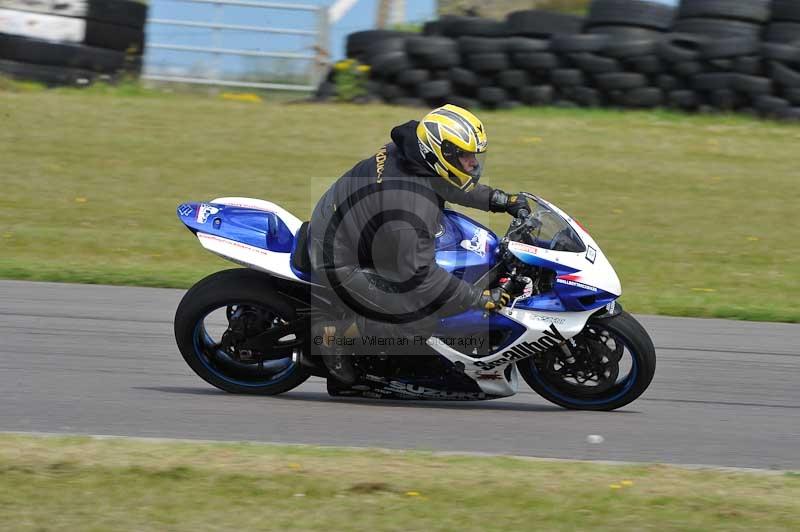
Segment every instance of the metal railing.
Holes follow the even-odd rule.
[[[291,91],[313,91],[326,73],[329,63],[328,45],[329,35],[329,21],[328,8],[324,6],[263,2],[248,0],[170,0],[172,1],[199,4],[210,4],[214,6],[213,20],[206,22],[172,19],[150,18],[148,24],[206,29],[211,30],[211,46],[199,46],[179,44],[147,43],[148,49],[209,54],[213,57],[210,70],[214,74],[208,77],[154,73],[149,71],[145,64],[145,73],[141,78],[155,81],[284,90]],[[221,58],[225,55],[247,57],[270,58],[309,62],[308,84],[261,82],[245,80],[226,79],[221,76]],[[271,10],[311,12],[316,14],[315,29],[274,28],[274,27],[221,23],[223,6],[233,6]],[[314,38],[315,44],[308,47],[313,53],[302,53],[286,51],[264,51],[221,47],[222,31],[249,32],[253,33],[287,35]]]

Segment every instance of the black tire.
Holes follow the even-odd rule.
[[[505,53],[508,45],[508,40],[504,38],[495,38],[479,37],[465,36],[458,39],[458,48],[461,53],[467,55],[473,54],[496,53]]]
[[[472,70],[478,72],[497,72],[505,70],[509,68],[509,63],[507,55],[503,53],[485,53],[481,54],[473,54],[466,57],[466,65]]]
[[[717,39],[709,41],[702,45],[700,51],[700,58],[706,60],[729,58],[733,58],[745,55],[749,55],[757,53],[760,49],[761,45],[760,39],[752,38],[731,38],[727,39]]]
[[[428,70],[420,69],[408,69],[410,70],[405,70],[397,74],[394,81],[398,84],[406,87],[418,85],[429,80],[431,76],[430,72]]]
[[[452,67],[459,66],[461,63],[461,58],[460,54],[454,53],[444,54],[425,56],[414,56],[411,60],[418,65],[429,69],[438,70],[446,70]]]
[[[602,34],[619,39],[634,40],[657,39],[664,34],[662,31],[645,28],[631,26],[613,25],[598,25],[587,29],[585,33],[592,34]]]
[[[768,96],[759,96],[754,99],[754,107],[765,116],[776,117],[790,108],[791,108],[790,102],[782,98],[774,96]]]
[[[733,89],[737,91],[751,95],[764,95],[772,93],[772,81],[768,78],[742,74],[733,74],[731,84]]]
[[[211,311],[231,305],[251,305],[268,310],[280,319],[288,321],[297,318],[294,308],[275,293],[270,279],[265,274],[248,269],[232,269],[214,273],[195,284],[183,297],[176,311],[174,323],[175,337],[180,351],[184,359],[197,375],[218,388],[231,393],[270,395],[280,394],[297,387],[309,377],[309,373],[295,362],[291,362],[286,370],[282,371],[278,381],[271,383],[262,381],[264,370],[251,364],[252,382],[244,380],[248,370],[234,366],[238,376],[226,367],[227,360],[213,360],[204,353],[200,343],[202,321]]]
[[[141,65],[138,56],[129,56],[122,52],[71,43],[63,43],[0,33],[0,57],[8,60],[26,63],[66,67],[102,73],[114,73],[135,67],[134,63]]]
[[[416,95],[425,100],[434,100],[447,97],[452,91],[452,86],[450,80],[438,80],[434,81],[430,81],[419,84],[416,88]]]
[[[657,86],[665,92],[669,92],[675,90],[680,90],[685,88],[685,86],[681,79],[671,75],[667,74],[662,74],[656,77],[656,82]]]
[[[701,49],[704,44],[709,41],[708,37],[682,33],[671,33],[664,36],[657,44],[657,54],[666,61],[673,63],[677,63],[697,60],[699,58]]]
[[[681,19],[694,17],[709,18],[731,19],[755,23],[764,23],[770,19],[770,0],[681,0],[678,15]]]
[[[584,410],[609,411],[623,407],[638,398],[648,387],[652,381],[656,366],[656,358],[655,349],[649,336],[642,326],[629,314],[623,311],[620,315],[609,318],[590,320],[586,327],[593,327],[597,330],[606,330],[618,342],[628,349],[632,362],[632,368],[628,377],[606,390],[593,394],[579,388],[587,388],[568,383],[542,368],[538,368],[533,357],[517,362],[517,367],[526,383],[543,398],[564,408]]]
[[[629,66],[632,71],[645,74],[657,74],[661,73],[665,70],[665,66],[659,56],[655,55],[651,55],[647,56],[635,57],[625,60],[625,64]]]
[[[547,37],[553,35],[580,33],[583,25],[583,19],[577,16],[539,10],[524,10],[508,13],[506,20],[509,34],[518,36]]]
[[[142,54],[144,49],[144,31],[140,29],[103,23],[104,22],[87,21],[85,35],[83,43],[89,46],[121,51],[136,54]]]
[[[704,61],[707,66],[706,73],[723,72],[729,72],[732,70],[734,61],[731,59],[712,59],[714,60]]]
[[[336,96],[336,87],[335,83],[328,81],[323,81],[318,87],[314,95],[314,99],[321,101],[326,101]]]
[[[577,87],[569,87],[564,90],[564,94],[568,99],[577,103],[583,107],[601,107],[605,102],[602,94],[599,90],[583,86],[579,86]]]
[[[622,70],[621,64],[618,60],[591,53],[573,54],[571,58],[576,65],[584,72],[594,74],[618,72]]]
[[[655,39],[635,39],[612,38],[603,50],[603,54],[610,57],[625,59],[635,57],[651,55],[655,54],[658,41]]]
[[[460,57],[458,45],[455,40],[444,37],[411,37],[406,40],[406,51],[413,62],[430,69],[447,68],[460,65]]]
[[[654,108],[664,104],[664,94],[661,89],[652,87],[644,87],[627,91],[622,99],[623,105],[633,108]]]
[[[712,107],[724,111],[732,111],[742,107],[746,102],[738,93],[730,89],[722,89],[713,91],[709,95],[709,102]]]
[[[790,88],[800,88],[800,71],[792,68],[775,60],[770,63],[770,71],[772,79],[779,85]]]
[[[553,87],[549,85],[540,85],[536,86],[532,86],[524,87],[519,90],[519,96],[522,102],[528,105],[550,105],[553,101],[555,92]]]
[[[391,52],[389,53],[380,55],[372,58],[371,71],[374,76],[380,79],[387,79],[402,71],[413,68],[408,56],[405,52]]]
[[[557,69],[552,72],[551,80],[554,85],[562,88],[565,87],[573,87],[585,85],[585,78],[583,73],[577,69]]]
[[[696,90],[702,90],[711,91],[732,88],[734,75],[730,73],[701,73],[694,76],[691,81],[691,86]]]
[[[376,42],[369,47],[369,49],[364,52],[363,56],[368,64],[371,63],[372,58],[382,55],[394,52],[404,52],[406,48],[406,38],[388,38]]]
[[[478,100],[482,103],[491,106],[496,106],[508,100],[509,98],[507,91],[505,89],[498,87],[481,87],[478,91]]]
[[[675,14],[675,8],[666,5],[642,0],[595,0],[591,3],[585,26],[607,25],[620,24],[662,30],[666,30],[671,27]]]
[[[550,42],[547,40],[522,37],[511,37],[505,40],[505,49],[510,53],[527,53],[544,52],[550,50]]]
[[[761,76],[765,73],[764,66],[761,56],[754,55],[756,56],[749,56],[739,57],[735,59],[732,68],[734,72],[741,74],[753,76]]]
[[[745,38],[759,38],[761,33],[762,25],[742,21],[718,19],[698,18],[687,18],[678,21],[673,28],[674,32],[694,34],[705,36],[718,39],[744,37]]]
[[[795,62],[800,63],[800,43],[794,44],[772,43],[766,43],[762,43],[761,53],[764,58],[769,60],[773,60],[791,63]]]
[[[497,74],[496,79],[497,83],[502,87],[506,89],[518,89],[528,85],[532,82],[527,71],[523,70],[507,70]]]
[[[609,74],[600,74],[595,77],[596,82],[599,87],[606,90],[621,90],[645,87],[648,83],[647,79],[644,75],[636,73],[613,73]]]
[[[475,72],[459,67],[454,67],[449,70],[448,76],[453,84],[463,87],[473,88],[479,86],[479,77]]]
[[[698,61],[688,61],[680,63],[672,64],[672,69],[675,73],[685,77],[692,76],[696,74],[702,73],[706,71],[706,66],[702,63]]]
[[[53,2],[35,2],[28,0],[1,0],[0,8],[26,12],[35,12],[59,16],[79,18],[142,30],[146,22],[148,8],[146,3],[130,0],[100,0]]]
[[[346,53],[348,57],[363,57],[368,54],[371,47],[378,42],[388,39],[401,38],[409,37],[411,34],[404,32],[385,30],[368,30],[349,34],[346,39]]]
[[[437,20],[432,21],[424,22],[422,30],[422,34],[428,36],[439,36],[443,35],[443,30],[441,22]]]
[[[696,94],[696,93],[690,90],[677,90],[675,91],[670,91],[667,95],[667,103],[672,107],[687,110],[694,109],[702,103]]]
[[[785,89],[782,94],[783,98],[790,102],[791,105],[796,106],[800,106],[800,89]]]
[[[391,83],[382,83],[380,90],[380,96],[387,101],[391,101],[408,95],[407,91],[402,87],[398,85]]]
[[[484,37],[503,37],[507,35],[508,31],[506,24],[503,22],[477,17],[461,17],[458,23],[453,23],[448,25],[446,35],[453,37],[467,36]]]
[[[452,39],[444,37],[435,37],[422,36],[418,37],[411,37],[405,40],[405,50],[411,56],[427,57],[442,54],[446,54],[459,53],[459,47],[458,42]]]
[[[776,117],[781,120],[785,120],[795,122],[800,121],[800,108],[795,107],[793,108],[787,108],[778,112]]]
[[[116,78],[85,70],[72,68],[47,65],[38,65],[0,59],[0,74],[7,76],[14,79],[38,82],[50,87],[63,86],[86,86],[98,79],[114,82]]]
[[[536,70],[550,70],[560,67],[562,62],[556,54],[545,52],[538,52],[534,53],[516,53],[512,55],[512,62],[516,67],[531,71]]]
[[[776,22],[767,26],[764,36],[764,40],[769,42],[792,43],[797,43],[800,39],[800,22]]]
[[[461,36],[460,27],[462,22],[470,18],[470,17],[455,15],[444,15],[437,21],[441,35],[455,38]]]
[[[772,21],[779,21],[800,22],[800,3],[796,0],[772,0]]]
[[[556,52],[561,53],[600,52],[610,41],[610,36],[599,34],[579,34],[577,35],[563,35],[555,36],[551,42],[551,49]]]

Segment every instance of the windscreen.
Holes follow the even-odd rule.
[[[537,198],[529,197],[531,209],[531,217],[530,228],[523,231],[519,238],[521,242],[550,250],[580,253],[586,250],[585,246],[578,235],[565,219]]]

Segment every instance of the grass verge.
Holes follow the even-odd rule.
[[[398,452],[230,443],[147,442],[120,439],[102,440],[80,437],[36,437],[0,434],[0,518],[5,530],[320,530],[610,530],[797,530],[800,525],[800,480],[797,476],[687,470],[659,465],[615,466],[584,463],[534,461],[503,457],[439,456],[421,452]]]
[[[183,201],[237,195],[271,199],[306,219],[320,194],[334,179],[387,140],[391,126],[420,116],[422,110],[380,106],[257,103],[196,95],[101,87],[95,90],[0,90],[0,178],[4,187],[0,203],[0,278],[186,287],[204,275],[230,265],[205,253],[175,217],[175,207]],[[796,154],[800,127],[731,116],[687,116],[663,112],[619,112],[611,110],[525,109],[508,112],[481,112],[492,140],[486,182],[510,191],[529,190],[554,202],[581,221],[596,238],[620,274],[625,293],[622,301],[632,312],[798,322],[800,317],[795,291],[800,272],[795,243],[800,240],[800,224],[793,223],[800,200]],[[507,217],[472,211],[472,215],[500,232],[506,228]]]

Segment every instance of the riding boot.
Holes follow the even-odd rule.
[[[348,326],[353,322],[335,322],[326,324],[321,324],[315,327],[315,338],[321,337],[320,354],[325,365],[335,379],[347,385],[351,385],[357,383],[357,373],[353,361],[352,351],[346,345],[344,334],[352,332],[352,325],[348,330]]]

